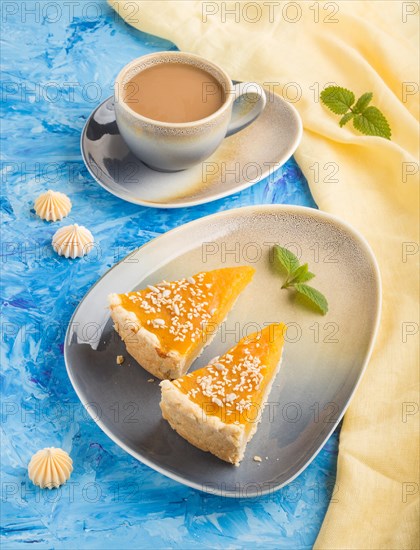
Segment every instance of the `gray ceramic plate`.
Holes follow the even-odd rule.
[[[292,155],[300,142],[302,131],[301,119],[295,108],[277,95],[267,91],[267,104],[262,115],[247,128],[224,140],[215,153],[204,162],[191,169],[174,173],[162,173],[150,169],[131,153],[119,133],[115,119],[113,98],[109,98],[92,113],[86,124],[81,137],[81,150],[84,161],[93,178],[106,190],[124,200],[145,206],[165,208],[176,208],[206,203],[232,194],[251,186],[272,173],[285,163]]]
[[[316,210],[294,206],[268,205],[231,210],[200,219],[177,228],[150,242],[131,254],[105,274],[84,298],[74,314],[65,341],[65,359],[70,379],[79,397],[97,423],[111,439],[136,458],[160,472],[194,488],[234,497],[260,495],[277,489],[291,481],[310,463],[343,416],[371,353],[380,317],[381,290],[377,263],[366,241],[349,226],[331,216]],[[269,322],[283,321],[289,324],[282,367],[274,385],[258,431],[248,446],[245,457],[240,466],[235,467],[193,447],[175,433],[161,417],[159,405],[160,393],[158,382],[147,382],[152,377],[126,354],[123,344],[113,329],[106,306],[108,293],[127,292],[164,279],[169,280],[222,266],[253,264],[257,273],[210,345],[192,367],[201,367],[211,358],[224,352],[240,337]],[[324,317],[300,305],[288,291],[281,290],[281,277],[271,268],[269,249],[275,242],[294,250],[317,273],[313,284],[329,298],[330,312]],[[116,366],[116,357],[119,353],[127,357],[123,365]],[[263,457],[261,464],[253,460],[254,454]]]

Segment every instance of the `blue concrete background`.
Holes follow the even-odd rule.
[[[2,313],[2,463],[2,548],[21,548],[29,543],[34,548],[223,548],[259,548],[310,549],[320,528],[334,485],[338,434],[334,434],[312,464],[288,487],[264,498],[235,500],[203,494],[168,479],[130,457],[105,436],[82,408],[67,378],[63,357],[63,338],[72,312],[90,286],[124,255],[159,234],[192,219],[234,207],[264,203],[282,203],[315,206],[302,173],[293,158],[271,178],[226,199],[193,208],[174,210],[148,209],[124,202],[103,191],[89,176],[81,160],[79,141],[81,130],[92,109],[112,93],[112,83],[120,68],[133,58],[149,52],[176,48],[166,41],[140,33],[123,23],[104,2],[2,2],[2,114],[4,118],[2,142]],[[27,477],[27,465],[33,453],[46,446],[61,446],[71,454],[75,468],[70,482],[57,491],[35,489]],[[51,237],[59,226],[77,222],[88,225],[100,247],[99,252],[81,260],[69,261],[55,255],[50,248]],[[74,204],[70,217],[53,225],[36,218],[32,207],[35,197],[50,188],[67,193]]]

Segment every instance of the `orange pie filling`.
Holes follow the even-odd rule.
[[[156,336],[159,340],[162,352],[176,351],[183,355],[188,355],[204,345],[215,333],[219,325],[225,318],[239,295],[251,280],[255,271],[251,266],[240,266],[199,273],[194,276],[171,282],[164,281],[155,285],[149,285],[146,289],[119,295],[122,307],[135,315],[141,325]]]
[[[216,416],[227,424],[242,424],[249,431],[259,422],[266,399],[269,392],[281,358],[286,327],[284,324],[272,324],[263,329],[244,338],[224,355],[219,358],[215,358],[209,365],[186,375],[172,382],[179,390],[188,396],[191,401],[199,405],[203,411],[203,420],[207,416]]]

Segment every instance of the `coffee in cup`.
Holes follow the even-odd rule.
[[[234,85],[229,77],[219,66],[196,55],[183,52],[159,52],[138,58],[124,67],[117,77],[114,88],[116,121],[121,135],[133,153],[151,168],[162,171],[176,171],[189,168],[209,157],[217,148],[224,138],[246,127],[262,113],[267,99],[264,90],[257,83],[243,83]]]
[[[208,117],[221,108],[225,100],[225,94],[222,86],[216,78],[201,68],[194,65],[179,63],[161,63],[152,66],[136,74],[128,81],[124,91],[124,102],[134,111],[138,114],[157,121],[172,123],[183,123],[196,121]]]

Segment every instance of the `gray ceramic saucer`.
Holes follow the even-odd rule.
[[[99,426],[111,439],[136,458],[165,475],[197,489],[233,497],[261,495],[277,489],[294,479],[314,458],[342,417],[357,386],[371,353],[380,317],[381,288],[377,263],[366,241],[350,227],[331,216],[316,210],[293,206],[269,205],[232,210],[199,219],[168,232],[135,251],[105,274],[84,298],[73,316],[65,341],[65,358],[69,377],[80,399]],[[288,324],[283,364],[274,385],[258,431],[248,446],[244,459],[239,467],[235,467],[195,448],[175,433],[162,418],[159,406],[160,390],[158,383],[129,356],[113,328],[107,308],[107,294],[127,292],[165,279],[169,280],[224,266],[251,264],[257,269],[254,279],[241,296],[211,344],[194,364],[193,369],[203,366],[214,356],[222,354],[241,337],[268,323],[282,321]],[[270,262],[270,249],[275,242],[294,250],[316,275],[313,285],[326,294],[331,308],[325,317],[315,313],[295,300],[289,291],[281,290],[281,277],[274,271]],[[127,358],[120,367],[116,363],[117,354]],[[262,457],[262,462],[253,461],[255,455]]]
[[[146,206],[164,208],[176,208],[206,203],[240,191],[256,183],[283,165],[295,151],[300,141],[302,133],[302,125],[300,117],[295,108],[277,95],[267,91],[267,105],[262,115],[247,128],[224,140],[215,153],[204,162],[188,170],[172,173],[163,173],[150,169],[132,154],[120,135],[115,119],[113,98],[106,99],[90,116],[81,135],[81,150],[84,161],[91,175],[106,190],[124,200]]]

